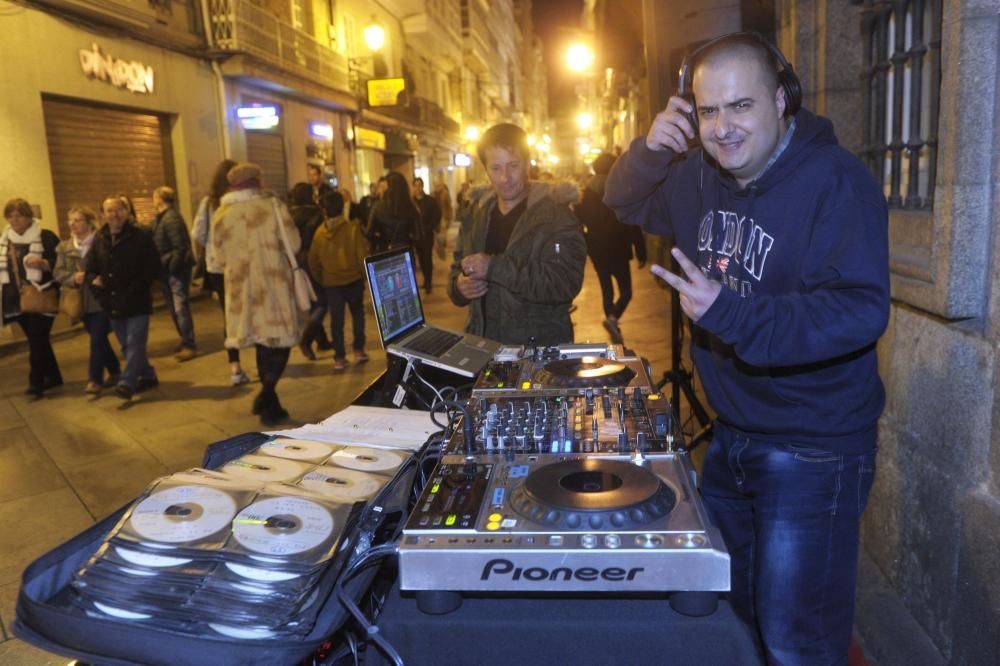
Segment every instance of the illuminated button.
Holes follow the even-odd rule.
[[[522,390],[530,390],[531,388],[531,382],[526,380],[527,381],[522,382]]]
[[[493,513],[488,516],[490,522],[498,522],[502,519],[502,515],[498,513]]]
[[[553,546],[563,546],[563,537],[560,535],[551,535],[548,539],[548,545]]]
[[[657,394],[653,393],[655,394],[649,394],[647,397],[648,400],[656,400],[660,399],[661,395]]]
[[[491,531],[494,531],[499,529],[500,527],[500,523],[496,521],[490,521],[492,522],[487,523],[486,528]]]
[[[580,537],[580,542],[583,547],[589,549],[594,548],[598,545],[598,541],[597,537],[593,534],[585,534]]]
[[[436,483],[431,487],[430,494],[435,494],[439,491],[440,487],[440,484]]]
[[[502,382],[498,382],[497,385],[498,388],[503,388],[505,384],[501,381]]]
[[[615,534],[609,534],[604,537],[604,543],[606,547],[611,548],[618,548],[621,544],[621,540],[619,536]]]
[[[445,521],[445,525],[448,526],[453,526],[455,523],[457,518],[456,514],[449,514]]]

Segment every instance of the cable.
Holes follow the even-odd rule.
[[[344,587],[345,583],[359,573],[368,565],[384,557],[398,554],[398,543],[390,543],[370,549],[356,561],[350,564],[336,582],[334,589],[338,599],[345,608],[364,629],[369,640],[373,641],[392,661],[397,666],[404,666],[404,662],[399,654],[381,634],[378,626],[368,621],[361,610],[348,595]]]
[[[415,376],[434,393],[437,399],[432,405],[439,401],[443,402],[445,399],[436,387],[435,387],[420,375],[418,368],[419,368],[419,361],[413,362],[411,368],[414,375]]]

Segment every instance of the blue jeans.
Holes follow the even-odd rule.
[[[181,339],[181,346],[192,349],[196,347],[193,320],[190,309],[189,298],[192,270],[189,268],[180,275],[166,274],[160,280],[164,298],[176,328]]]
[[[875,450],[859,454],[838,454],[809,446],[771,441],[746,434],[716,423],[715,435],[705,459],[701,491],[711,517],[721,531],[731,557],[732,587],[730,598],[735,610],[759,630],[769,664],[846,665],[852,632],[860,516],[865,508],[875,471]]]
[[[345,320],[344,308],[346,304],[351,313],[352,325],[352,347],[354,351],[362,351],[366,343],[364,325],[364,307],[363,303],[364,285],[364,279],[345,285],[324,288],[327,305],[329,309],[331,318],[331,341],[336,359],[346,359],[344,328]]]
[[[150,315],[139,315],[134,317],[124,318],[111,318],[111,325],[122,347],[126,362],[119,383],[126,386],[134,392],[140,380],[156,380],[156,372],[148,361],[147,348]]]
[[[120,363],[108,340],[108,336],[111,330],[111,321],[104,311],[93,312],[84,313],[82,319],[90,338],[90,347],[88,377],[89,381],[99,385],[103,383],[104,369],[108,371],[109,376],[117,376],[121,374]]]

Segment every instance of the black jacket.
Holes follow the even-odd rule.
[[[295,254],[299,267],[308,268],[308,260],[309,250],[318,227],[324,223],[324,214],[320,207],[315,205],[297,205],[290,207],[290,214],[298,230],[301,242],[299,252]]]
[[[179,212],[173,206],[157,214],[152,226],[152,233],[164,273],[178,276],[195,265],[194,258],[191,246],[190,235],[186,224]]]
[[[378,202],[372,210],[366,231],[366,235],[371,244],[373,252],[404,246],[412,244],[416,228],[419,223],[419,213],[414,205],[413,210],[415,214],[411,217],[396,217],[390,211],[387,204],[384,200]]]
[[[88,252],[84,262],[85,280],[105,311],[111,318],[123,318],[152,314],[151,284],[160,276],[160,258],[151,233],[128,221],[114,239],[107,224],[99,230],[92,249]],[[94,286],[93,281],[99,275],[103,286]]]
[[[601,175],[595,175],[584,191],[582,201],[575,208],[576,216],[585,228],[588,252],[598,270],[609,269],[620,264],[629,262],[633,257],[633,248],[637,259],[643,264],[646,260],[646,249],[642,231],[638,226],[622,224],[614,212],[603,201],[605,177]]]
[[[431,244],[441,222],[442,214],[440,206],[433,196],[423,195],[416,203],[421,215],[421,220],[415,232],[416,240],[424,244]]]

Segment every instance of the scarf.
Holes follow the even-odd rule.
[[[8,284],[11,280],[9,261],[10,257],[10,249],[9,245],[11,242],[17,245],[29,245],[29,252],[24,258],[25,262],[29,257],[43,257],[43,246],[41,240],[42,226],[32,217],[32,223],[23,234],[19,234],[8,226],[0,237],[0,284]],[[42,280],[42,269],[28,268],[25,264],[25,272],[27,281],[37,284]]]
[[[96,236],[96,232],[92,231],[87,237],[82,240],[78,240],[76,236],[72,236],[73,247],[78,250],[81,260],[84,259],[86,255],[92,247],[94,240]]]

